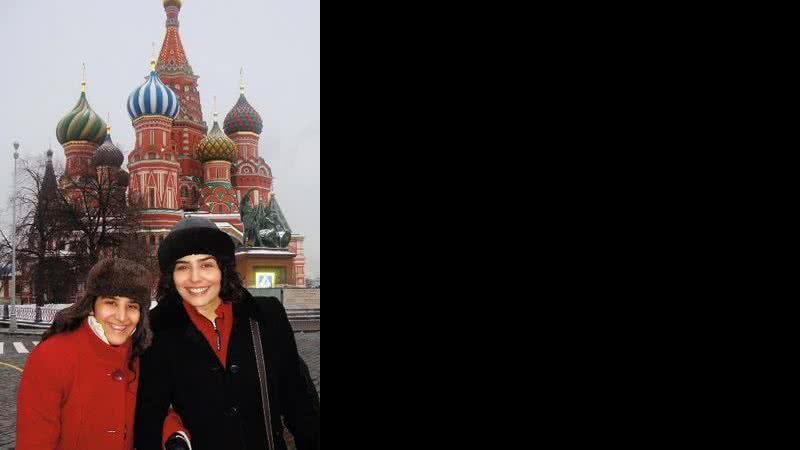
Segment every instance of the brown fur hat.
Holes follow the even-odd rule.
[[[126,297],[136,301],[144,310],[149,310],[150,306],[154,281],[152,274],[144,266],[129,260],[118,258],[108,258],[100,261],[90,270],[87,280],[87,295],[98,297]]]

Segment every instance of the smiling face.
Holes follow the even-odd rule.
[[[98,297],[95,301],[93,313],[96,319],[102,326],[106,337],[110,345],[117,346],[124,344],[134,332],[140,319],[140,306],[133,300],[126,297]]]
[[[190,255],[178,260],[173,273],[173,279],[178,292],[182,299],[197,309],[201,314],[214,312],[222,301],[219,295],[221,289],[222,273],[215,258],[209,255]]]

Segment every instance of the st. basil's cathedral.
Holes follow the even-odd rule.
[[[151,69],[144,82],[130,93],[126,107],[135,131],[136,144],[128,155],[127,172],[123,167],[124,155],[113,142],[108,124],[89,106],[84,80],[78,102],[58,123],[56,135],[65,152],[65,174],[59,184],[65,189],[71,179],[82,176],[112,177],[120,187],[127,186],[129,199],[137,199],[144,207],[142,222],[147,244],[154,251],[169,231],[186,215],[206,217],[241,244],[245,238],[239,208],[240,202],[248,193],[252,206],[269,206],[273,199],[273,179],[271,169],[259,152],[259,139],[264,126],[260,115],[247,100],[242,81],[238,101],[225,117],[221,127],[215,111],[211,131],[203,119],[197,76],[190,65],[179,34],[179,16],[182,6],[182,0],[163,0],[166,17],[166,35],[157,60],[151,60]],[[299,286],[305,284],[303,235],[293,233],[288,248],[238,248],[237,266],[247,287]]]

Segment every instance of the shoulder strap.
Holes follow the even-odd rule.
[[[263,349],[261,341],[260,327],[256,319],[250,318],[251,331],[252,333],[256,360],[261,388],[261,393],[263,410],[268,442],[269,446],[269,450],[274,450],[273,434],[272,429],[268,385],[266,373],[266,367]]]

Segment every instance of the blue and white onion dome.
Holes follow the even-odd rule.
[[[161,81],[155,69],[155,61],[151,61],[151,70],[150,74],[142,85],[133,90],[128,99],[127,107],[129,115],[133,121],[140,117],[150,115],[158,115],[172,118],[176,117],[180,109],[178,98],[172,89]]]

